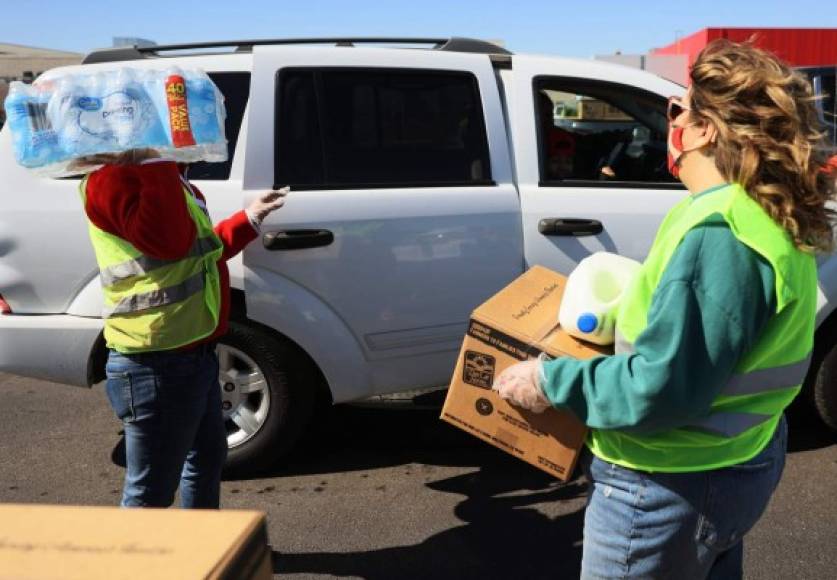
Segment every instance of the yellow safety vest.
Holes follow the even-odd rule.
[[[123,353],[136,353],[175,349],[211,335],[218,326],[220,306],[220,282],[217,262],[223,252],[223,244],[214,231],[209,217],[198,205],[185,185],[183,189],[188,210],[196,226],[196,238],[187,256],[174,260],[158,259],[145,255],[128,241],[104,231],[88,220],[89,233],[97,259],[104,296],[104,334],[108,347]],[[87,177],[80,184],[81,201],[86,202]]]
[[[709,414],[679,428],[652,434],[614,430],[592,430],[588,442],[592,453],[609,462],[644,471],[685,472],[713,469],[738,464],[756,456],[769,442],[784,409],[799,392],[810,363],[815,328],[817,273],[814,256],[797,249],[788,235],[739,184],[734,184],[695,198],[688,197],[673,208],[666,217],[639,273],[627,290],[617,316],[617,353],[630,353],[639,334],[644,330],[653,295],[673,253],[686,234],[711,215],[721,215],[737,239],[762,256],[772,267],[775,274],[777,307],[752,349],[740,359],[733,374],[714,401]]]

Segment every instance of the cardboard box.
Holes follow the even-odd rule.
[[[133,579],[137,578],[170,579],[243,579],[264,580],[272,578],[271,552],[268,546],[265,514],[260,512],[236,511],[137,509],[7,504],[0,507],[0,579]]]
[[[536,265],[480,306],[473,313],[441,415],[442,419],[531,464],[565,481],[571,477],[588,429],[572,415],[553,409],[537,414],[513,406],[499,398],[491,388],[493,381],[501,371],[515,363],[537,357],[542,351],[553,357],[567,356],[586,358],[613,352],[611,348],[581,342],[562,331],[558,325],[558,312],[566,281],[565,276]]]

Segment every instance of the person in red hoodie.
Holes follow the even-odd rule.
[[[179,486],[183,508],[219,508],[221,473],[227,450],[218,379],[219,370],[214,345],[227,329],[230,306],[229,276],[226,262],[257,237],[261,220],[283,205],[287,189],[268,192],[251,203],[249,207],[212,227],[203,194],[187,181],[176,163],[161,158],[152,150],[136,150],[124,154],[90,157],[81,163],[107,163],[82,180],[81,193],[100,272],[105,300],[105,338],[109,349],[106,390],[111,405],[124,426],[126,451],[126,474],[121,505],[127,507],[169,507]]]

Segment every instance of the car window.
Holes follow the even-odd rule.
[[[546,185],[569,184],[580,181],[613,182],[622,185],[629,183],[677,183],[667,170],[667,125],[665,113],[666,99],[627,86],[586,80],[543,77],[536,79],[534,87],[535,108],[537,120],[540,158],[541,181]]]
[[[395,69],[291,69],[283,69],[278,75],[275,178],[276,183],[311,189],[351,188],[397,186],[471,185],[490,183],[489,153],[480,97],[476,78],[468,73]]]
[[[217,72],[208,74],[224,96],[226,112],[225,133],[228,144],[228,160],[222,163],[197,162],[189,165],[188,176],[190,180],[225,180],[229,178],[232,162],[244,112],[248,101],[250,88],[250,72]]]

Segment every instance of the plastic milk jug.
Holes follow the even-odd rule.
[[[612,253],[597,252],[582,260],[568,277],[559,313],[559,323],[565,332],[582,340],[602,345],[612,344],[614,340],[615,320],[621,297],[640,267],[640,262]]]

